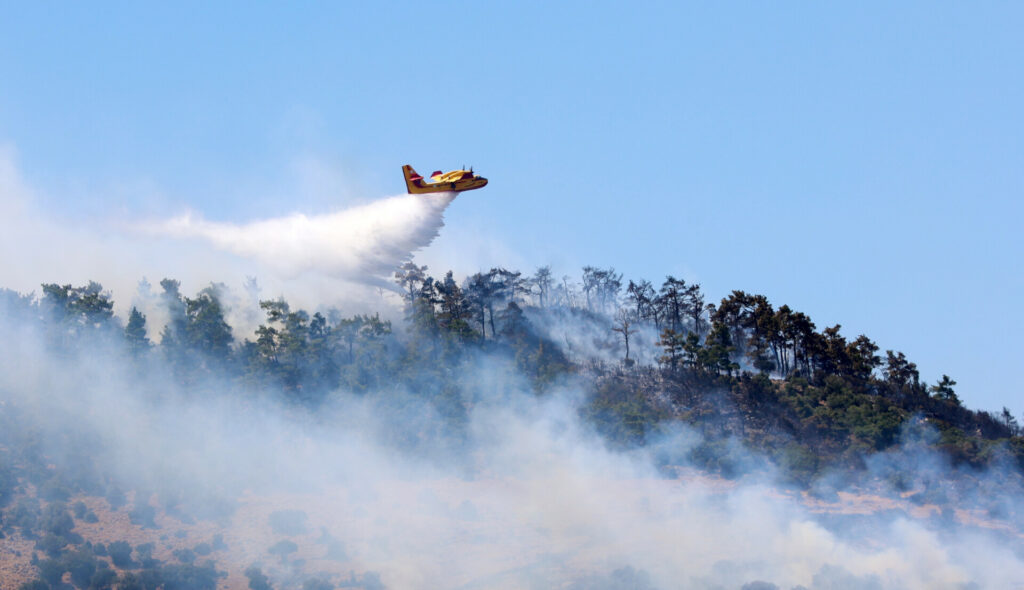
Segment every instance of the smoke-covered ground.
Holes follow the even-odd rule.
[[[503,355],[480,353],[463,362],[462,396],[469,408],[466,428],[453,429],[418,392],[387,387],[357,395],[340,390],[314,411],[214,379],[179,387],[161,360],[139,365],[118,348],[97,342],[72,354],[54,353],[41,337],[17,323],[5,323],[0,341],[0,390],[6,447],[28,445],[55,467],[97,482],[96,494],[81,496],[99,510],[105,485],[128,491],[132,506],[103,515],[100,524],[80,524],[75,531],[111,540],[154,541],[158,550],[220,535],[228,548],[214,553],[226,587],[246,587],[242,570],[257,564],[275,587],[298,587],[312,579],[365,587],[414,588],[762,588],[859,589],[1014,588],[1024,579],[1020,531],[965,510],[913,505],[895,492],[871,498],[856,490],[814,500],[774,483],[773,470],[753,451],[746,460],[750,474],[728,481],[696,472],[682,460],[701,437],[681,426],[642,448],[614,451],[578,417],[586,386],[573,378],[539,396]],[[885,455],[879,470],[903,470],[906,478],[940,485],[949,467],[911,446]],[[158,509],[148,524],[128,525],[123,513],[149,504]],[[1002,494],[996,478],[987,493]],[[2,588],[15,588],[18,580],[4,581]]]

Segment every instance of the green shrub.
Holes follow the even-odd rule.
[[[163,583],[163,590],[215,590],[217,581],[219,575],[212,561],[208,561],[199,566],[189,564],[169,565],[159,568]]]
[[[118,590],[146,590],[147,588],[138,574],[131,572],[126,572],[117,579]]]
[[[77,550],[65,554],[63,561],[65,570],[70,572],[73,583],[80,588],[86,587],[91,579],[97,568],[96,560],[93,554],[87,550]]]
[[[38,490],[38,495],[45,500],[49,502],[65,502],[72,496],[72,490],[59,478],[55,476],[49,479],[40,486]]]
[[[158,568],[160,561],[152,557],[152,553],[155,548],[155,544],[152,542],[137,545],[135,550],[142,567],[148,569]]]
[[[243,572],[249,581],[248,584],[250,590],[273,590],[266,575],[264,575],[259,567],[252,565]]]
[[[42,551],[51,557],[56,558],[60,557],[64,548],[67,544],[65,539],[51,533],[47,533],[35,543],[35,549]]]
[[[302,586],[303,590],[334,590],[336,586],[329,581],[317,578],[313,578],[305,581]]]
[[[282,540],[269,548],[267,553],[280,556],[283,563],[288,555],[295,552],[298,548],[296,544],[289,540]]]
[[[89,584],[89,590],[110,590],[117,579],[117,574],[103,563],[92,577]]]
[[[12,469],[7,465],[6,452],[0,450],[0,464],[0,507],[6,506],[13,496],[16,489],[17,479]]]
[[[66,570],[64,566],[63,560],[53,559],[46,559],[39,562],[38,567],[41,579],[51,585],[57,585],[61,583],[61,580]]]
[[[128,542],[124,541],[114,541],[109,544],[106,550],[111,558],[113,564],[122,569],[131,567],[134,563],[131,558],[132,548]]]
[[[55,502],[47,506],[43,512],[40,524],[41,528],[47,532],[57,536],[66,537],[74,527],[74,522],[65,505],[59,502]]]
[[[9,524],[20,528],[24,536],[32,536],[34,531],[38,526],[41,511],[38,499],[23,497],[18,500],[14,506],[8,513]]]
[[[180,549],[173,551],[174,557],[184,564],[192,564],[196,558],[196,554],[190,549],[186,548],[184,549]]]

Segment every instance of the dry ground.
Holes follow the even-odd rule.
[[[338,583],[368,571],[381,571],[390,588],[417,587],[423,579],[444,579],[448,587],[515,587],[514,579],[525,573],[551,579],[570,579],[573,573],[587,572],[601,561],[609,548],[590,529],[569,517],[558,531],[536,524],[560,520],[549,515],[510,511],[505,501],[538,493],[522,482],[497,478],[468,481],[454,479],[425,482],[392,481],[364,490],[320,490],[317,494],[242,495],[234,512],[220,522],[203,521],[187,524],[158,508],[154,519],[159,528],[148,529],[131,522],[128,511],[136,499],[129,494],[127,505],[113,511],[103,497],[72,497],[69,506],[81,499],[98,517],[96,524],[75,520],[75,532],[94,544],[125,540],[133,546],[155,542],[154,558],[174,564],[174,550],[190,549],[220,533],[227,547],[211,553],[218,570],[227,573],[217,584],[221,589],[246,590],[248,582],[242,571],[249,565],[257,563],[279,588],[282,580],[292,580],[295,588],[303,578],[315,575]],[[769,489],[768,494],[800,503],[807,511],[827,515],[867,515],[896,510],[920,520],[939,517],[941,507],[911,502],[912,491],[897,499],[866,492],[840,492],[827,501],[793,490]],[[659,481],[615,480],[594,482],[607,497],[622,497],[621,509],[607,515],[611,528],[650,511],[644,489],[697,482],[711,494],[733,490],[738,483],[683,469],[676,480]],[[46,557],[34,549],[34,541],[14,533],[0,541],[0,590],[11,590],[36,577],[36,568],[29,564],[33,554]],[[308,516],[305,532],[293,535],[275,534],[269,523],[272,512],[299,509]],[[1023,539],[1021,532],[978,511],[957,509],[952,515],[962,524],[1000,530]],[[270,547],[285,538],[297,544],[297,551],[283,559],[268,553]],[[329,546],[323,543],[325,533],[345,544],[343,554],[328,555]],[[569,497],[564,504],[554,504],[557,511],[573,512],[578,501]],[[632,549],[625,540],[615,549],[628,552]],[[157,507],[160,498],[151,497],[148,503]]]

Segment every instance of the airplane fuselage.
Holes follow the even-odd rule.
[[[408,193],[415,194],[442,192],[459,192],[481,188],[487,184],[488,180],[475,174],[470,170],[457,170],[445,173],[435,173],[430,180],[425,179],[414,171],[410,165],[404,165],[403,169]]]

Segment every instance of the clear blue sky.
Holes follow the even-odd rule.
[[[713,300],[736,288],[756,292],[809,314],[820,327],[841,322],[849,338],[865,332],[882,347],[905,351],[930,382],[948,372],[969,406],[1024,412],[1022,226],[1024,175],[1024,4],[1016,3],[738,3],[432,3],[216,4],[7,2],[0,13],[0,141],[16,148],[20,172],[53,211],[90,220],[112,210],[143,214],[189,206],[216,220],[246,220],[298,210],[313,212],[336,207],[329,191],[295,190],[302,161],[325,167],[350,199],[401,193],[400,165],[409,162],[424,170],[472,163],[492,184],[455,202],[448,215],[448,229],[483,232],[532,266],[555,261],[565,273],[584,263],[616,267],[630,277],[660,281],[668,272],[702,284]]]

